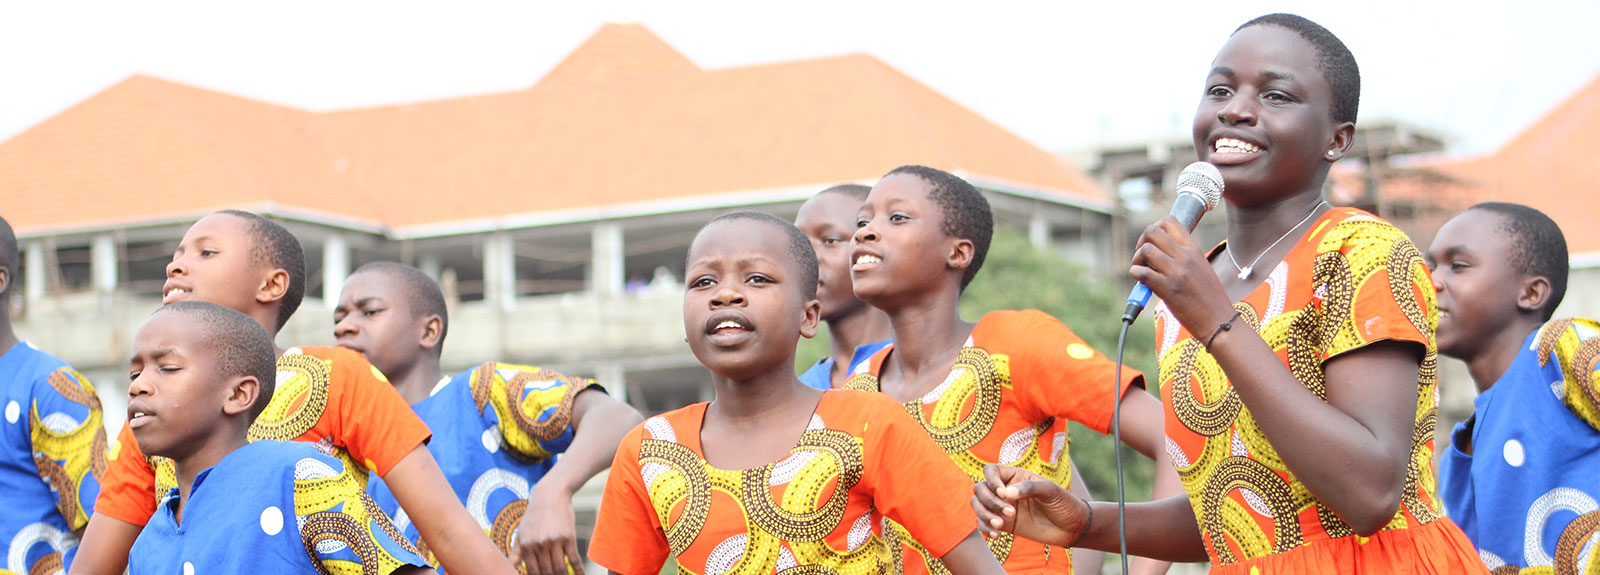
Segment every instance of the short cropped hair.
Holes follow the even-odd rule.
[[[1558,225],[1545,214],[1531,207],[1519,204],[1503,202],[1485,202],[1472,206],[1468,210],[1480,210],[1498,215],[1501,220],[1501,230],[1511,242],[1510,263],[1520,274],[1547,278],[1551,287],[1551,296],[1540,312],[1543,320],[1549,320],[1563,299],[1567,287],[1569,270],[1569,254],[1564,235]]]
[[[260,215],[246,211],[229,209],[216,212],[242,218],[248,221],[254,246],[252,253],[257,262],[275,269],[284,269],[289,277],[289,284],[280,304],[276,321],[276,328],[281,330],[302,303],[306,287],[306,271],[304,251],[298,239],[283,226]]]
[[[378,273],[396,281],[411,311],[413,318],[436,315],[441,319],[440,342],[432,351],[436,355],[441,353],[449,322],[446,301],[437,282],[422,271],[414,267],[390,261],[379,261],[366,264],[356,269],[352,276],[364,273]]]
[[[153,314],[172,313],[180,314],[191,320],[190,324],[202,341],[209,345],[217,375],[226,378],[242,376],[254,376],[259,382],[259,395],[250,410],[251,421],[263,411],[270,401],[274,392],[276,379],[276,349],[272,338],[260,324],[245,314],[222,305],[200,301],[180,301],[161,307]]]
[[[817,194],[819,196],[823,194],[835,193],[849,196],[858,200],[864,201],[870,193],[872,187],[859,184],[838,184],[825,189]]]
[[[984,262],[990,245],[994,227],[992,211],[986,199],[977,188],[962,178],[938,169],[917,165],[907,165],[896,168],[885,175],[908,174],[919,177],[930,185],[928,196],[943,212],[941,229],[948,236],[971,241],[975,247],[973,257],[962,278],[960,289],[964,290],[976,275]]]
[[[790,222],[767,213],[754,211],[737,211],[718,216],[706,224],[702,231],[714,224],[721,222],[744,220],[759,222],[780,228],[787,238],[787,250],[789,258],[796,268],[800,282],[801,293],[806,301],[816,298],[818,279],[818,261],[810,240],[800,229]]]
[[[1360,71],[1353,55],[1340,39],[1324,27],[1306,18],[1292,14],[1276,13],[1257,17],[1240,26],[1235,32],[1257,25],[1272,25],[1294,32],[1313,46],[1317,52],[1318,68],[1332,89],[1334,100],[1332,109],[1333,119],[1337,122],[1356,122],[1358,111],[1361,87]]]
[[[4,218],[0,216],[0,266],[7,270],[9,277],[5,288],[0,291],[0,311],[4,311],[10,303],[5,297],[12,293],[13,288],[20,280],[19,274],[20,256],[18,243],[13,230],[9,224]]]

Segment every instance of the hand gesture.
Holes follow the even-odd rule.
[[[1070,494],[1064,487],[1037,474],[1014,467],[990,464],[985,467],[985,481],[975,484],[972,505],[979,519],[980,528],[986,536],[993,537],[1003,530],[1029,539],[1063,547],[1071,547],[1089,526],[1090,511],[1086,502]]]
[[[1221,323],[1228,320],[1233,312],[1232,303],[1212,267],[1211,263],[1193,241],[1188,231],[1171,215],[1150,225],[1141,236],[1132,261],[1130,276],[1146,286],[1165,303],[1168,310],[1196,337],[1203,337]]]
[[[560,489],[541,489],[537,483],[530,493],[527,508],[519,525],[516,544],[528,575],[584,575],[584,560],[577,550],[576,539],[575,514],[569,494]]]

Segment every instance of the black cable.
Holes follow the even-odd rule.
[[[1116,473],[1117,502],[1121,573],[1125,575],[1129,574],[1125,508],[1126,504],[1123,459],[1122,455],[1123,445],[1120,431],[1120,405],[1122,398],[1120,394],[1116,394],[1113,412],[1112,429],[1114,441],[1114,454]],[[1113,389],[1121,390],[1121,373],[1127,333],[1134,317],[1138,316],[1138,311],[1132,311],[1131,316],[1125,313],[1120,331],[1116,349],[1115,380]],[[1130,303],[1130,312],[1135,304]]]

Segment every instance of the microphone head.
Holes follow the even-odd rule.
[[[1207,211],[1212,209],[1219,203],[1224,187],[1223,179],[1218,169],[1212,164],[1205,162],[1194,162],[1182,170],[1177,180],[1177,193],[1194,193],[1203,199]]]

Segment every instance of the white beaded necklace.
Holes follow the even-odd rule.
[[[1320,207],[1327,204],[1326,200],[1316,204],[1313,208],[1303,220],[1288,230],[1246,266],[1240,267],[1233,255],[1233,250],[1230,246],[1227,250],[1227,254],[1232,264],[1239,272],[1237,276],[1239,280],[1247,280],[1252,274],[1254,265],[1272,249],[1296,230],[1302,226],[1314,216]]]

